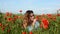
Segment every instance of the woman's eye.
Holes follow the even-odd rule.
[[[33,17],[35,15],[30,16]]]

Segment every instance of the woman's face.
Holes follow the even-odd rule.
[[[34,14],[32,12],[30,15],[30,20],[33,21],[34,19]]]

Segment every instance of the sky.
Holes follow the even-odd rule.
[[[43,14],[52,13],[56,13],[57,10],[60,9],[60,0],[0,0],[0,11],[5,13],[6,12],[16,13],[20,13],[19,10],[22,10],[23,15],[27,10],[33,10],[34,12],[34,14]]]

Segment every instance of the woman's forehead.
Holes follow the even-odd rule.
[[[30,15],[34,15],[32,12]]]

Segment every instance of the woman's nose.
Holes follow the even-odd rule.
[[[32,18],[34,19],[34,15]]]

